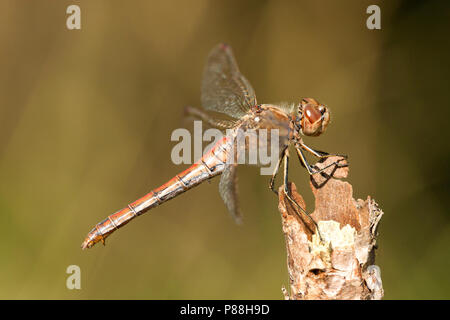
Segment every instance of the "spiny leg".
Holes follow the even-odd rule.
[[[314,170],[308,162],[301,149],[296,146],[296,148],[297,154],[301,163],[307,170],[310,175],[316,174],[324,171],[328,168],[334,166],[336,166],[341,167],[340,160],[333,162],[330,164],[318,170]]]
[[[316,222],[305,209],[304,209],[293,199],[292,198],[290,194],[290,190],[288,188],[288,173],[289,157],[289,153],[287,149],[284,153],[284,184],[283,189],[286,196],[288,200],[304,214],[309,218],[316,228],[318,234],[321,241],[323,241],[319,228]],[[303,220],[302,216],[300,215],[298,211],[294,209],[294,210],[299,218]]]
[[[273,173],[269,183],[269,187],[274,193],[278,195],[278,191],[274,188],[275,180],[282,162],[284,158],[284,154],[286,151],[287,147],[285,147],[282,151],[279,158]]]
[[[298,145],[305,150],[309,152],[315,156],[321,159],[335,156],[344,157],[342,158],[346,159],[349,157],[346,155],[332,154],[326,153],[328,152],[318,151],[313,149],[308,146],[301,141],[299,141],[297,145]]]

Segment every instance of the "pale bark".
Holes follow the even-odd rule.
[[[290,294],[283,288],[285,299],[381,299],[383,295],[380,269],[375,264],[375,255],[377,227],[383,213],[369,196],[366,201],[353,199],[353,188],[348,182],[338,180],[347,177],[349,167],[341,168],[331,167],[324,173],[314,174],[311,178],[310,186],[315,197],[315,209],[311,216],[318,224],[322,241],[317,233],[314,223],[288,200],[283,191],[283,185],[279,190],[279,208],[282,220],[282,226],[286,244],[288,269],[290,284]],[[297,192],[294,184],[290,183],[288,187],[291,191],[292,197],[297,203],[308,211],[302,198]],[[323,167],[340,158],[330,158],[322,163],[316,164],[317,168]]]

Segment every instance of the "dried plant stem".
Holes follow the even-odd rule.
[[[281,215],[283,232],[285,236],[288,268],[290,283],[290,295],[284,287],[283,292],[286,299],[379,299],[383,298],[383,292],[380,269],[374,264],[377,232],[377,226],[383,213],[369,196],[366,201],[353,199],[353,193],[352,186],[347,182],[339,180],[348,176],[348,167],[342,168],[331,168],[323,173],[312,176],[310,184],[315,198],[315,210],[311,215],[318,225],[322,239],[318,235],[315,227],[311,220],[296,209],[286,196],[281,186],[279,190],[279,208]],[[303,198],[297,193],[295,185],[291,182],[288,186],[292,197],[301,207],[306,208]],[[330,158],[325,161],[316,165],[320,169],[338,158]]]

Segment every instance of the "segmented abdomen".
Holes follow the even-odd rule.
[[[159,205],[196,186],[206,180],[222,173],[229,154],[230,138],[225,136],[208,152],[198,161],[186,170],[172,178],[171,180],[130,204],[126,207],[109,216],[94,227],[87,236],[82,245],[83,249],[91,247],[100,241],[104,242],[106,238],[117,229],[121,227],[136,217]]]

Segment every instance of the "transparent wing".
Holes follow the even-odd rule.
[[[208,58],[207,64],[204,72],[202,84],[202,93],[201,98],[204,109],[224,113],[234,118],[240,118],[247,113],[249,109],[257,104],[255,93],[249,82],[240,72],[232,52],[231,47],[225,44],[218,44],[211,52]]]
[[[211,126],[218,129],[223,130],[232,128],[236,126],[237,121],[235,120],[230,120],[220,119],[212,116],[206,113],[199,109],[190,106],[186,106],[184,110],[185,110],[185,115],[187,116],[191,116],[197,119],[201,119],[202,120]]]
[[[228,164],[225,168],[221,176],[219,187],[219,192],[228,210],[237,224],[242,224],[242,216],[238,205],[237,190],[237,177],[236,173],[237,165],[233,164]]]

